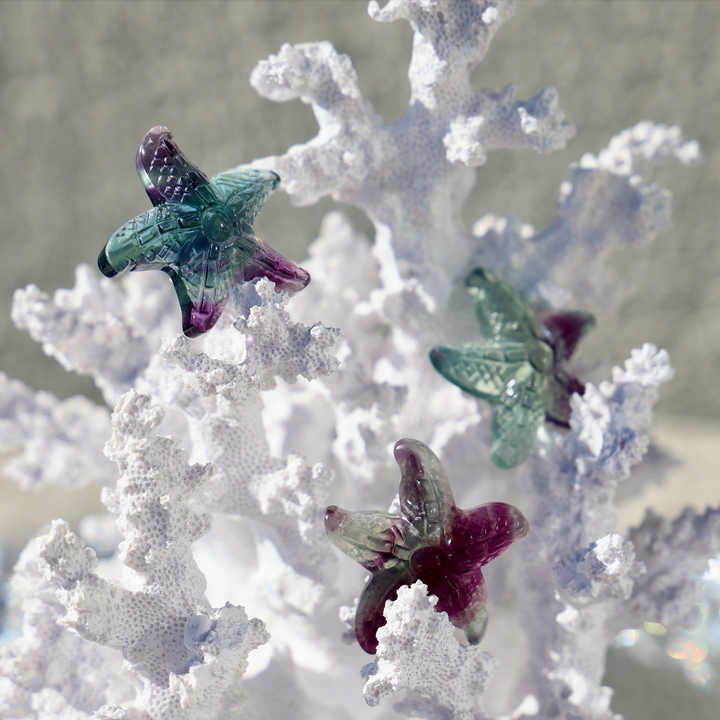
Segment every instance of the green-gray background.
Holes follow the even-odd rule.
[[[146,130],[159,123],[168,126],[187,155],[209,175],[262,156],[279,153],[316,135],[313,113],[299,101],[277,105],[258,97],[247,81],[255,64],[287,43],[327,39],[351,57],[365,95],[388,121],[400,116],[410,95],[406,79],[412,36],[408,23],[376,24],[368,18],[365,0],[163,1],[4,1],[0,7],[0,369],[36,388],[51,389],[62,398],[81,391],[98,398],[89,380],[68,375],[8,319],[13,289],[34,282],[47,292],[73,285],[73,268],[82,261],[93,264],[104,242],[122,223],[150,207],[134,168],[135,151]],[[720,419],[720,249],[716,240],[720,199],[720,2],[691,0],[519,0],[516,16],[499,31],[484,62],[472,73],[475,86],[499,89],[508,82],[518,83],[518,97],[529,97],[548,84],[558,88],[563,109],[579,131],[566,150],[545,157],[531,152],[492,152],[465,210],[468,225],[486,212],[514,213],[541,229],[556,213],[558,187],[571,161],[605,146],[612,135],[642,119],[683,126],[686,137],[699,139],[706,160],[700,167],[664,167],[654,179],[674,192],[674,226],[653,244],[615,257],[617,270],[638,289],[616,317],[602,318],[597,332],[584,345],[584,357],[622,362],[631,348],[649,340],[670,350],[678,377],[664,389],[658,410],[665,415]],[[679,671],[654,670],[642,683],[620,655],[610,666],[608,680],[620,691],[613,706],[630,720],[642,718],[717,717],[714,700],[688,685],[678,686]],[[294,209],[280,192],[269,201],[256,226],[259,236],[298,262],[317,233],[322,215],[337,205],[328,199],[313,208]],[[350,209],[353,221],[372,237],[372,227],[360,212]]]
[[[388,121],[399,117],[410,95],[406,77],[412,33],[406,21],[380,25],[368,19],[365,0],[267,0],[260,2],[73,1],[0,3],[0,249],[0,368],[34,387],[52,389],[61,396],[93,391],[89,380],[69,376],[7,319],[13,289],[33,281],[48,292],[73,285],[73,268],[81,261],[93,263],[106,238],[121,224],[150,206],[133,167],[136,149],[145,131],[155,124],[167,124],[188,156],[210,175],[314,137],[316,126],[310,110],[298,101],[276,105],[259,97],[247,82],[253,66],[285,43],[327,39],[352,58],[363,92]],[[498,89],[511,80],[519,85],[519,97],[528,97],[547,84],[559,88],[562,108],[579,130],[567,149],[545,157],[528,151],[495,151],[478,173],[478,183],[465,211],[469,224],[485,212],[513,213],[540,228],[556,213],[558,185],[567,177],[567,165],[587,151],[598,152],[614,134],[644,118],[682,126],[687,137],[700,140],[706,160],[700,167],[661,169],[656,179],[674,192],[674,227],[647,248],[625,252],[614,264],[639,289],[617,317],[604,319],[584,349],[585,357],[605,357],[618,363],[645,340],[669,349],[678,372],[675,381],[664,389],[659,411],[679,415],[720,417],[720,283],[720,247],[716,241],[720,192],[717,127],[720,120],[720,2],[627,0],[519,1],[516,17],[499,31],[484,62],[472,74],[476,86]],[[300,261],[332,200],[308,209],[294,209],[281,192],[271,199],[256,226],[260,235],[280,251]],[[358,211],[352,218],[371,234],[371,227]]]

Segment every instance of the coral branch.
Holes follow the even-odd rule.
[[[22,449],[22,454],[3,465],[3,474],[16,481],[23,490],[39,490],[49,485],[58,485],[69,490],[81,488],[93,482],[109,484],[115,481],[115,471],[102,455],[101,448],[110,431],[109,414],[106,409],[95,405],[85,397],[76,396],[60,402],[52,393],[40,391],[35,393],[21,382],[9,379],[0,372],[0,451]]]
[[[452,281],[465,270],[470,240],[461,220],[461,208],[473,183],[473,176],[465,166],[483,163],[486,149],[530,147],[545,153],[561,147],[575,133],[557,106],[557,93],[550,87],[526,103],[515,102],[512,85],[499,94],[474,91],[469,82],[468,71],[482,59],[497,28],[515,12],[513,2],[485,0],[426,2],[419,0],[391,1],[382,11],[374,1],[369,7],[371,17],[384,22],[402,17],[409,19],[415,32],[414,51],[409,73],[412,95],[407,113],[395,123],[383,124],[361,95],[348,56],[339,55],[328,43],[284,45],[278,55],[260,63],[251,75],[251,82],[261,95],[279,102],[298,97],[312,106],[320,128],[318,136],[307,144],[295,146],[285,155],[256,161],[253,166],[275,170],[283,179],[283,186],[295,204],[311,204],[326,194],[361,207],[392,236],[392,259],[380,257],[381,264],[396,261],[402,279],[418,278],[429,294],[442,303],[447,299]]]
[[[275,376],[292,384],[301,375],[309,380],[335,372],[340,362],[328,351],[343,336],[339,330],[326,328],[318,323],[309,328],[298,323],[290,322],[289,315],[284,308],[289,298],[286,292],[276,293],[271,282],[264,278],[244,285],[240,291],[242,298],[239,304],[244,305],[243,314],[234,324],[235,330],[245,336],[246,358],[239,364],[213,359],[194,349],[193,344],[183,336],[164,338],[161,355],[184,370],[183,380],[202,396],[218,394],[230,402],[237,402],[247,399],[252,391],[266,390],[275,386]]]
[[[532,298],[556,308],[578,305],[590,310],[608,313],[616,310],[630,292],[630,288],[604,265],[610,254],[624,247],[640,245],[651,241],[670,226],[671,192],[647,183],[646,177],[653,166],[661,162],[674,162],[686,166],[701,159],[697,141],[685,141],[679,128],[644,121],[612,138],[608,146],[595,157],[588,153],[570,167],[570,180],[560,187],[560,207],[555,221],[542,232],[527,235],[517,221],[498,224],[489,219],[478,221],[474,233],[483,240],[476,257],[477,264],[497,269],[509,282]]]
[[[579,712],[594,720],[609,720],[614,716],[610,710],[611,690],[602,687],[606,646],[627,620],[627,605],[636,582],[646,574],[643,553],[637,553],[633,543],[613,533],[616,522],[613,500],[617,484],[628,477],[633,466],[641,461],[649,442],[644,433],[650,428],[659,386],[674,376],[667,352],[646,344],[626,361],[624,369],[613,368],[613,382],[602,382],[598,388],[589,383],[583,396],[572,396],[571,432],[557,439],[545,457],[534,459],[527,480],[532,511],[529,516],[531,531],[528,544],[520,549],[523,616],[532,647],[528,671],[529,689],[539,698],[541,713],[568,718]]]
[[[38,569],[38,549],[34,539],[22,553],[15,567],[9,588],[22,604],[23,618],[20,638],[0,648],[0,717],[17,718],[36,717],[35,713],[54,713],[61,718],[79,718],[103,705],[131,699],[134,694],[133,686],[125,679],[120,677],[122,655],[115,650],[85,641],[61,624],[65,609],[57,599],[54,588],[43,578]]]
[[[702,598],[702,587],[699,579],[707,566],[708,559],[720,552],[720,509],[707,509],[702,515],[687,507],[675,521],[660,517],[650,510],[641,525],[630,532],[630,538],[639,557],[647,566],[647,574],[637,581],[623,624],[627,627],[632,627],[648,620],[661,623],[668,628],[689,627],[700,621],[699,602]]]
[[[410,587],[400,587],[396,601],[387,601],[385,612],[387,624],[378,631],[377,660],[362,671],[368,678],[363,692],[366,702],[373,706],[403,689],[411,691],[409,695],[396,709],[415,717],[438,718],[452,717],[461,720],[480,720],[486,717],[478,705],[487,683],[497,670],[499,661],[477,647],[460,645],[446,614],[435,612],[436,596],[427,596],[427,586],[418,581]]]
[[[220,609],[211,608],[204,595],[206,581],[193,560],[190,545],[210,529],[211,517],[193,512],[187,504],[215,472],[213,466],[188,466],[186,453],[180,449],[176,438],[156,436],[155,429],[162,419],[162,409],[150,405],[150,398],[132,391],[123,396],[113,415],[113,436],[107,446],[107,455],[117,463],[121,473],[116,492],[105,493],[108,501],[120,514],[117,525],[125,537],[120,556],[125,568],[122,581],[102,578],[95,573],[96,555],[74,535],[63,521],[54,521],[50,534],[39,541],[40,567],[46,579],[56,587],[58,599],[69,611],[62,622],[83,638],[121,651],[137,676],[144,698],[143,718],[182,718],[213,717],[222,704],[223,693],[235,684],[246,667],[248,653],[269,639],[261,620],[248,620],[243,608],[228,605]],[[129,717],[121,707],[100,709],[98,717]]]
[[[58,290],[52,299],[34,285],[14,291],[12,318],[17,327],[28,331],[34,340],[42,344],[44,352],[59,361],[66,370],[92,377],[110,404],[114,404],[119,396],[129,388],[148,363],[162,333],[170,332],[177,320],[173,318],[171,287],[165,278],[155,279],[151,276],[137,276],[118,284],[100,278],[88,265],[79,265],[75,272],[76,286],[71,290]]]
[[[311,379],[333,373],[340,363],[329,351],[341,336],[340,331],[315,324],[311,328],[291,322],[285,309],[288,299],[287,292],[276,293],[267,279],[244,285],[238,299],[241,315],[226,338],[218,341],[228,348],[235,338],[245,336],[244,358],[240,363],[214,359],[194,349],[189,339],[179,336],[165,339],[161,352],[162,356],[183,370],[184,382],[202,396],[218,395],[193,422],[198,449],[202,456],[216,463],[219,473],[204,489],[204,502],[208,509],[240,514],[261,522],[276,533],[274,540],[285,560],[301,572],[319,580],[325,574],[329,560],[322,523],[324,487],[333,477],[318,462],[310,469],[299,456],[290,456],[286,462],[271,456],[262,424],[257,421],[263,411],[260,391],[273,387],[277,376],[294,383],[299,375]]]

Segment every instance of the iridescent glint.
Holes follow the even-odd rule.
[[[486,607],[487,592],[481,568],[529,532],[527,520],[518,509],[503,503],[490,503],[468,510],[456,508],[448,479],[439,460],[429,447],[416,440],[404,439],[395,444],[394,453],[402,474],[399,490],[400,513],[394,514],[373,511],[351,512],[333,506],[326,508],[325,525],[330,540],[341,550],[371,572],[371,577],[360,598],[355,620],[355,631],[361,647],[372,655],[377,649],[376,631],[385,623],[384,611],[385,601],[396,599],[398,587],[422,580],[428,587],[428,591],[438,597],[437,611],[446,612],[453,625],[463,629],[470,643],[479,643],[487,629],[488,615]]]
[[[211,329],[220,317],[234,286],[258,277],[266,277],[275,283],[276,290],[301,291],[310,281],[309,274],[265,244],[254,235],[252,224],[270,194],[281,180],[275,173],[265,170],[241,169],[224,172],[209,179],[183,156],[167,128],[157,126],[147,133],[138,151],[136,165],[139,176],[154,207],[125,224],[108,240],[98,259],[99,269],[109,278],[126,271],[155,269],[165,271],[172,279],[181,308],[183,332],[189,337],[194,337]]]
[[[493,407],[491,430],[493,438],[491,459],[499,468],[511,468],[526,459],[536,440],[538,427],[546,420],[569,428],[570,405],[569,398],[575,392],[583,394],[585,386],[565,370],[565,365],[573,353],[580,338],[595,326],[595,319],[590,313],[574,312],[549,315],[540,319],[518,292],[492,272],[477,268],[466,279],[467,290],[473,295],[484,341],[469,343],[455,347],[437,346],[430,353],[431,362],[443,376],[466,392],[488,401]]]

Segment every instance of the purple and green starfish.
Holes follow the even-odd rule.
[[[485,340],[453,347],[437,345],[430,353],[431,362],[444,377],[464,391],[487,401],[493,406],[491,429],[493,440],[491,459],[499,468],[511,468],[526,459],[536,441],[538,428],[546,420],[563,427],[569,427],[570,409],[569,399],[574,392],[584,394],[584,384],[564,369],[582,336],[595,327],[595,318],[588,312],[574,312],[555,314],[539,318],[526,301],[513,287],[490,271],[477,268],[466,278],[466,286],[475,300],[476,312]]]
[[[399,490],[400,514],[392,514],[373,511],[350,512],[331,505],[325,512],[325,529],[333,544],[372,573],[359,601],[355,621],[356,638],[367,653],[376,653],[377,644],[376,631],[385,624],[384,609],[386,600],[396,600],[398,587],[422,580],[439,599],[435,610],[447,613],[451,624],[463,629],[470,643],[480,643],[489,621],[486,606],[487,593],[481,567],[497,557],[515,541],[524,537],[529,529],[528,522],[518,509],[503,503],[490,503],[468,510],[456,508],[448,478],[438,458],[428,446],[416,440],[402,439],[395,444],[394,454],[402,474]]]
[[[272,171],[249,169],[230,170],[209,179],[182,154],[167,127],[156,126],[146,134],[139,148],[136,160],[137,172],[154,207],[125,224],[112,235],[99,255],[98,267],[109,278],[126,271],[155,269],[164,271],[171,277],[181,307],[183,332],[189,337],[194,337],[211,329],[220,317],[234,286],[258,277],[266,277],[275,283],[276,290],[295,292],[303,289],[310,281],[309,273],[285,258],[255,236],[252,225],[269,195],[280,182],[279,176]]]

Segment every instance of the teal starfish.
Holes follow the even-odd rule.
[[[475,300],[477,315],[485,341],[465,344],[456,347],[438,346],[431,351],[430,358],[434,366],[443,376],[466,392],[488,401],[493,407],[491,429],[493,440],[491,459],[499,468],[511,468],[526,459],[536,440],[538,427],[546,420],[569,428],[570,407],[569,398],[575,392],[583,394],[585,386],[565,370],[565,365],[572,355],[580,338],[596,326],[594,316],[583,311],[549,315],[541,320],[517,291],[489,270],[476,269],[466,278],[466,286]]]
[[[181,307],[183,332],[190,338],[210,330],[220,317],[235,285],[263,276],[274,282],[277,290],[300,291],[310,282],[310,275],[255,237],[252,225],[269,195],[280,182],[279,176],[271,171],[248,169],[230,170],[209,179],[183,155],[166,127],[156,126],[146,134],[138,151],[136,162],[137,172],[154,207],[125,224],[112,235],[99,255],[98,266],[106,277],[113,277],[125,271],[157,269],[165,272],[171,277]]]

